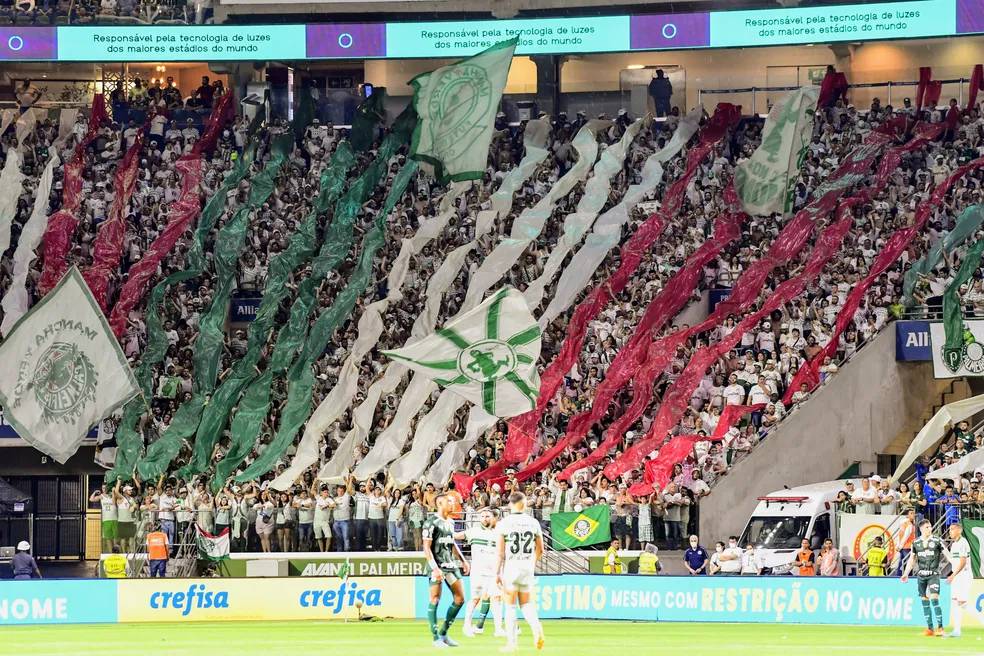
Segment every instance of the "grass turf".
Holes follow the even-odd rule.
[[[265,656],[323,653],[369,656],[412,656],[445,652],[460,656],[495,654],[504,641],[491,635],[490,621],[484,634],[468,640],[461,635],[461,625],[458,621],[449,634],[462,646],[452,650],[435,650],[425,621],[389,621],[375,622],[269,622],[236,622],[4,627],[0,654],[98,656],[116,653],[142,653],[170,656],[206,655]],[[630,654],[683,653],[691,656],[727,654],[731,656],[785,656],[795,653],[837,655],[976,654],[984,654],[984,629],[965,629],[961,639],[928,638],[921,635],[921,627],[888,627],[615,622],[597,621],[547,621],[545,652],[565,656],[593,656],[600,653]],[[528,627],[523,624],[518,653],[534,654]]]

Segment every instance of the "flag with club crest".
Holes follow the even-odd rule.
[[[215,561],[221,561],[229,558],[230,548],[230,528],[224,528],[220,533],[216,535],[206,532],[200,527],[196,525],[196,539],[200,559]]]
[[[610,507],[606,502],[598,505],[588,507],[579,512],[551,513],[551,532],[554,549],[575,549],[611,540],[610,513]]]
[[[475,56],[415,77],[409,82],[414,88],[414,104],[419,120],[413,135],[412,157],[435,166],[435,175],[443,182],[479,179],[484,175],[496,116],[518,39],[518,37],[497,44]]]
[[[500,417],[511,417],[534,409],[540,383],[535,366],[541,350],[541,331],[521,293],[510,287],[506,287],[436,332],[409,346],[384,353],[453,392],[482,407],[489,414]]]
[[[765,216],[776,212],[785,213],[792,209],[793,186],[812,134],[814,112],[819,91],[816,87],[805,87],[792,92],[774,104],[769,113],[763,131],[762,142],[749,159],[737,165],[735,173],[735,187],[746,213],[755,216]]]
[[[137,394],[139,389],[125,356],[79,271],[73,267],[47,295],[17,322],[0,348],[0,403],[6,420],[26,442],[63,464],[75,454],[88,431]]]

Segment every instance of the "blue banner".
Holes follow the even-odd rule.
[[[731,290],[730,288],[715,288],[708,291],[708,311],[709,313],[713,312],[717,304],[725,300],[730,296]]]
[[[929,321],[913,320],[901,320],[895,322],[896,330],[896,361],[932,361],[932,357]]]
[[[2,409],[0,407],[0,439],[20,439],[15,429],[5,420]],[[87,440],[94,440],[97,436],[98,430],[94,427],[89,432],[86,437]]]
[[[919,626],[923,619],[915,579],[904,585],[896,578],[837,577],[715,577],[560,575],[538,577],[536,596],[540,617],[547,619],[589,619],[694,622],[788,623]],[[417,579],[416,612],[418,618],[426,617],[428,579],[421,577]],[[944,617],[949,617],[949,592],[945,589],[940,596]]]
[[[252,322],[255,318],[263,297],[236,297],[232,299],[230,306],[230,322],[235,323]]]
[[[117,606],[117,583],[111,580],[54,580],[6,581],[0,586],[0,625],[23,624],[115,623],[118,619]]]

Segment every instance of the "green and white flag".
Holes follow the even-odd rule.
[[[772,106],[764,126],[762,142],[750,158],[736,166],[735,187],[745,211],[750,215],[764,216],[779,212],[784,213],[792,209],[793,196],[791,192],[812,134],[814,113],[819,92],[818,87],[804,87],[789,94]]]
[[[196,526],[196,540],[200,559],[216,561],[224,560],[229,557],[230,549],[230,528],[223,529],[217,536],[204,531],[201,527]]]
[[[6,420],[26,442],[63,464],[75,453],[89,430],[137,394],[138,387],[125,357],[97,304],[77,268],[73,267],[50,293],[36,305],[16,324],[0,347],[0,403]]]
[[[541,348],[541,331],[523,297],[517,290],[507,286],[470,311],[465,313],[436,332],[413,344],[384,354],[401,362],[458,395],[481,406],[490,414],[499,417],[511,417],[534,409],[539,388],[536,364]]]
[[[414,88],[414,106],[419,118],[412,140],[412,158],[432,164],[435,168],[435,174],[442,182],[481,179],[486,167],[488,150],[493,133],[494,123],[516,45],[519,37],[500,43],[472,57],[413,78],[410,83]]]
[[[980,520],[962,519],[963,537],[969,542],[971,553],[971,563],[972,571],[975,578],[984,578],[984,566],[982,566],[982,548],[984,548],[984,520]]]

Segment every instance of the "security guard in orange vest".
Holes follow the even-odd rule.
[[[809,539],[804,538],[801,543],[801,549],[797,552],[795,564],[798,568],[798,574],[801,576],[816,576],[816,563],[814,551],[812,549]]]
[[[160,525],[158,524],[157,530],[148,534],[146,538],[148,557],[151,577],[165,577],[169,555],[170,543],[167,534],[160,530]]]

